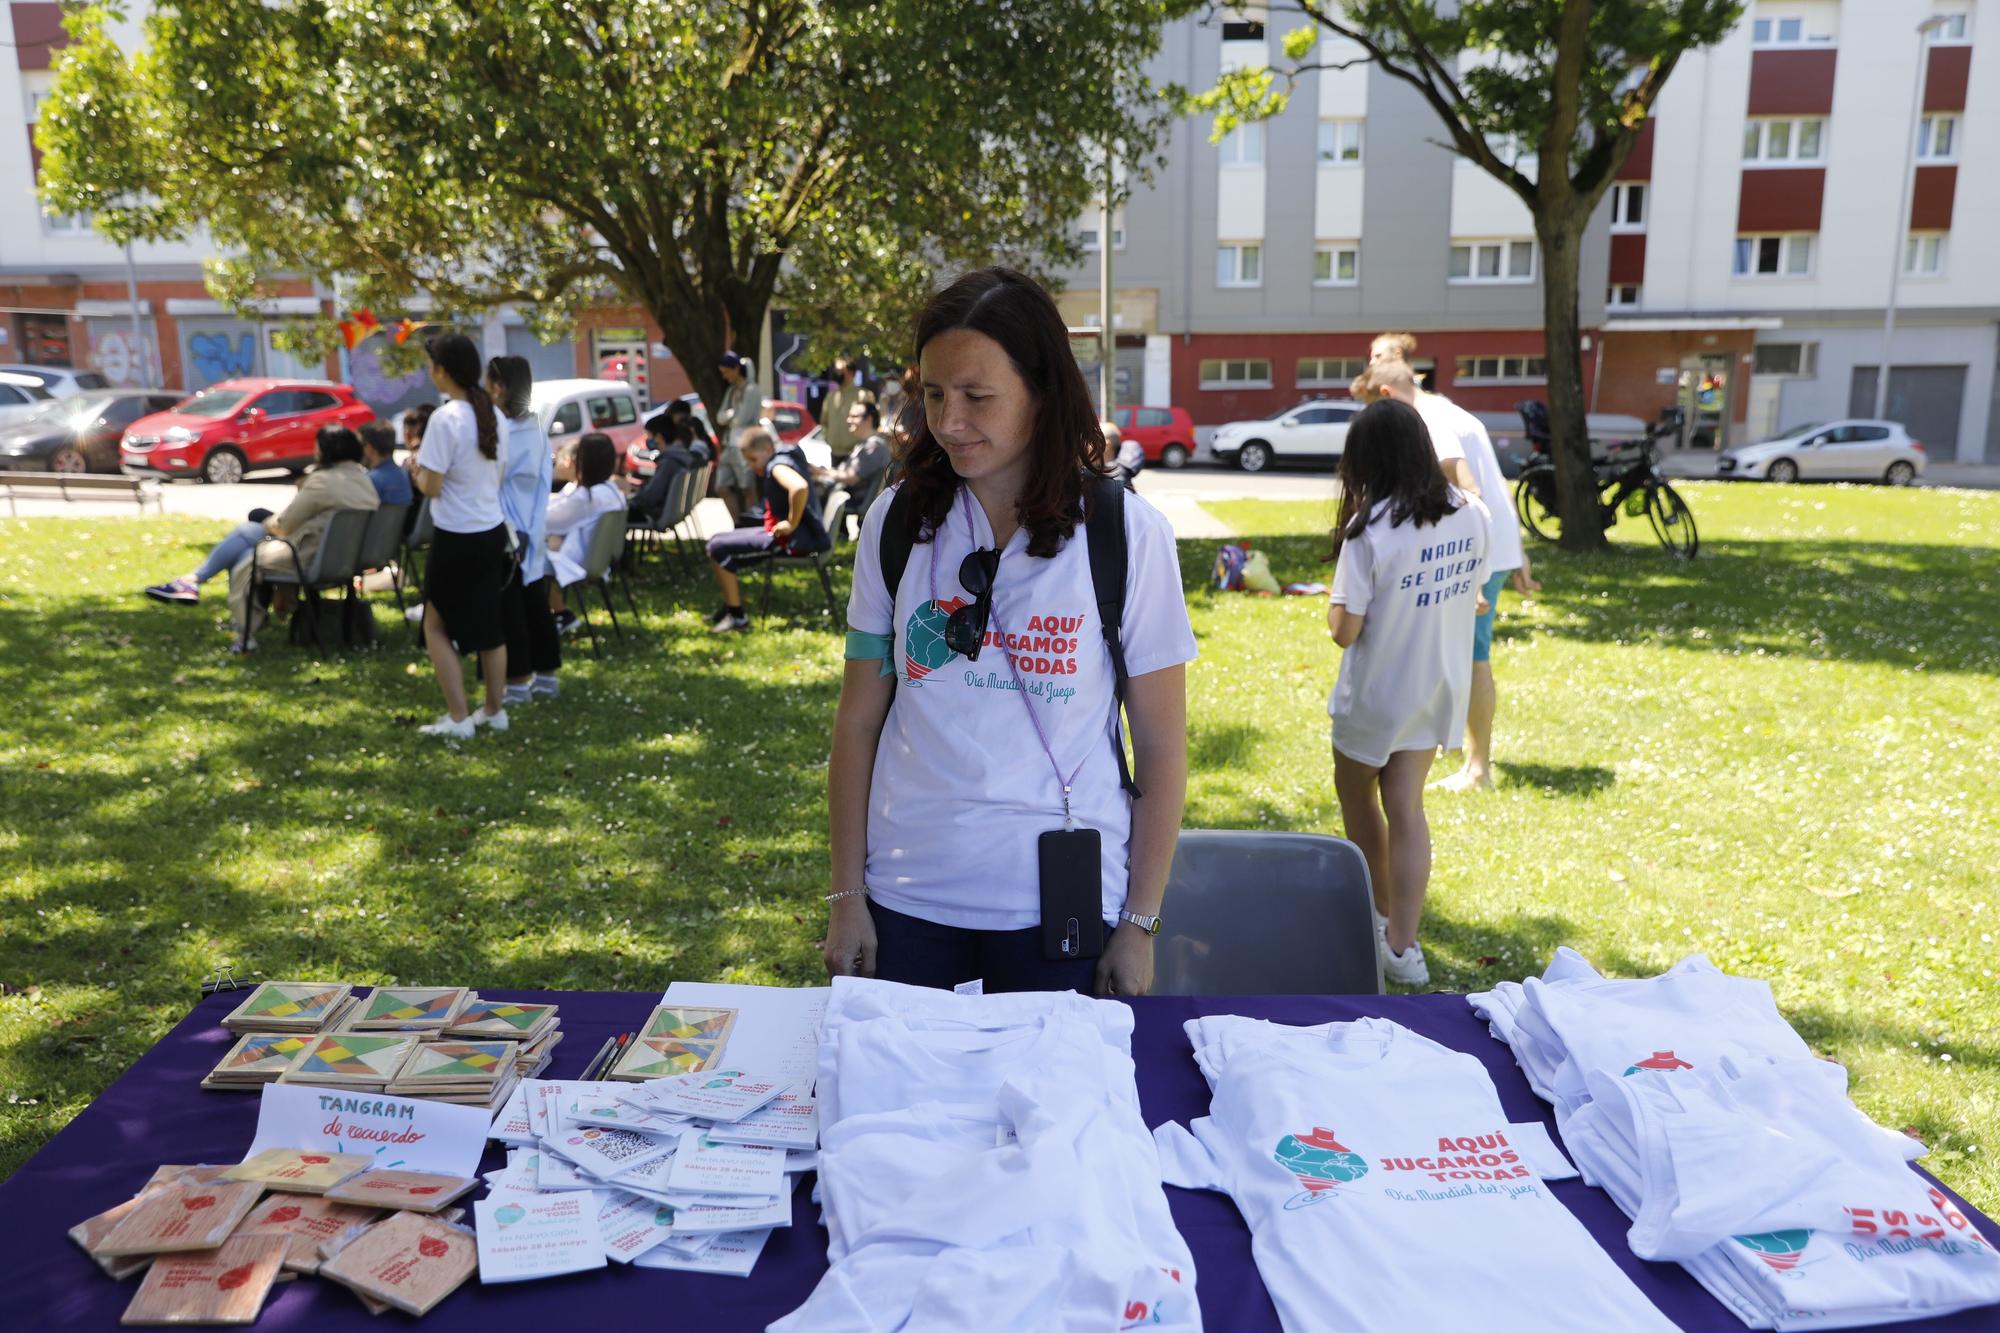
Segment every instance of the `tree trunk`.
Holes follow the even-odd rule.
[[[1590,463],[1578,300],[1581,241],[1588,215],[1536,218],[1543,268],[1547,390],[1562,548],[1574,551],[1600,550],[1606,544],[1595,480]]]
[[[720,374],[719,361],[725,342],[720,321],[711,322],[685,307],[677,305],[654,306],[652,315],[662,332],[663,340],[675,357],[679,358],[692,387],[699,393],[711,417],[719,405],[727,387]]]

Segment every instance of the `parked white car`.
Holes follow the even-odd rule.
[[[0,369],[0,426],[22,422],[34,415],[51,396],[37,378]]]
[[[1306,461],[1328,465],[1337,463],[1343,451],[1349,423],[1362,407],[1352,400],[1312,400],[1281,411],[1266,419],[1232,422],[1217,428],[1210,440],[1210,450],[1219,463],[1233,463],[1246,472],[1263,472],[1278,461]]]
[[[1769,440],[1725,450],[1717,459],[1717,475],[1722,478],[1759,479],[1783,483],[1805,480],[1877,480],[1893,485],[1911,485],[1922,475],[1926,459],[1923,443],[1912,439],[1900,423],[1873,419],[1846,419],[1795,427]]]
[[[50,366],[25,363],[0,363],[0,372],[10,376],[25,376],[37,382],[48,397],[59,398],[70,397],[86,391],[110,388],[111,384],[103,375],[95,371],[66,366]]]

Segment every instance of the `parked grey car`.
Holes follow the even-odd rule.
[[[1922,443],[1912,438],[1901,424],[1884,420],[1854,418],[1796,426],[1769,440],[1725,450],[1717,459],[1717,475],[1722,478],[1759,479],[1783,483],[1805,480],[1872,480],[1894,485],[1912,485],[1923,473],[1926,457]]]

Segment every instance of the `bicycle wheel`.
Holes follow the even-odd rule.
[[[1699,541],[1693,514],[1677,492],[1664,479],[1648,485],[1646,492],[1646,513],[1656,535],[1665,549],[1677,558],[1692,559],[1697,553]]]
[[[1560,542],[1561,520],[1555,504],[1555,476],[1553,467],[1541,466],[1525,469],[1518,479],[1515,497],[1517,512],[1523,525],[1537,538],[1551,543]]]

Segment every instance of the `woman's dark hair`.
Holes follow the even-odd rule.
[[[513,420],[521,420],[530,413],[533,382],[533,371],[525,357],[514,355],[503,355],[492,358],[487,364],[486,379],[501,390],[495,405],[502,414]]]
[[[395,432],[385,423],[378,420],[367,423],[359,428],[358,434],[363,445],[385,459],[393,457],[396,444]]]
[[[1438,462],[1424,420],[1414,407],[1386,398],[1367,407],[1351,420],[1338,468],[1342,496],[1329,559],[1336,555],[1342,542],[1360,534],[1381,505],[1387,504],[1391,527],[1410,521],[1419,526],[1434,524],[1455,511],[1448,484]]]
[[[316,453],[319,466],[326,467],[342,462],[362,462],[361,441],[354,431],[344,426],[328,425],[320,427],[316,435]]]
[[[420,440],[436,408],[434,404],[424,403],[408,410],[403,414],[402,429],[407,433],[413,429]]]
[[[1028,479],[1017,503],[1017,517],[1029,534],[1028,553],[1046,558],[1056,555],[1081,521],[1086,476],[1105,474],[1098,417],[1068,341],[1066,326],[1051,296],[1031,278],[1011,268],[996,266],[969,272],[932,296],[917,319],[914,342],[916,357],[936,336],[962,328],[980,333],[999,343],[1036,400]],[[905,414],[909,437],[901,458],[903,481],[915,501],[911,511],[914,540],[927,541],[946,519],[960,483],[945,450],[933,439],[925,413],[918,409]]]
[[[498,445],[497,417],[493,402],[482,386],[479,352],[469,337],[456,332],[432,335],[425,345],[430,359],[465,395],[475,414],[479,452],[487,459],[497,459]]]
[[[615,445],[607,434],[600,432],[590,432],[581,437],[576,445],[575,464],[579,486],[586,488],[607,482],[613,474],[618,461]]]

